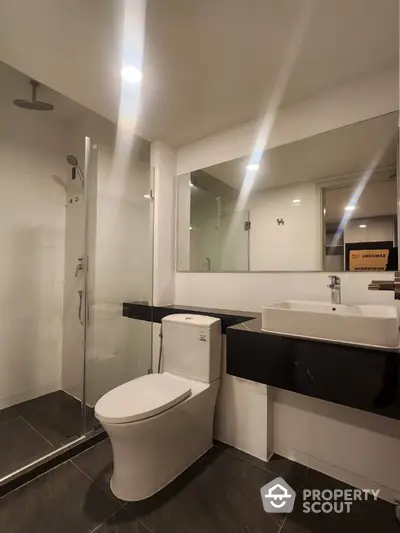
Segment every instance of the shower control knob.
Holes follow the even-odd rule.
[[[83,270],[83,257],[78,257],[78,259],[75,272],[75,278],[77,278],[80,271]]]

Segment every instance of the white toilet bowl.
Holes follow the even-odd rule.
[[[119,498],[126,501],[135,501],[144,499],[153,495],[164,487],[212,447],[214,409],[220,380],[209,383],[203,383],[184,378],[166,372],[162,374],[151,374],[131,381],[107,393],[96,405],[96,415],[108,434],[112,445],[114,460],[114,470],[111,482],[111,490]],[[140,397],[146,387],[146,398]],[[120,405],[126,406],[122,411]]]
[[[207,451],[213,445],[213,421],[220,374],[221,340],[220,320],[212,317],[180,314],[163,318],[164,358],[165,372],[140,377],[115,388],[103,396],[95,405],[95,414],[109,435],[113,450],[114,470],[111,482],[112,492],[121,500],[134,501],[148,498],[163,488]]]

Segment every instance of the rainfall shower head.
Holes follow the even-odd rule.
[[[73,167],[72,170],[72,179],[74,180],[76,177],[76,173],[78,173],[79,177],[82,187],[84,187],[84,177],[81,169],[79,165],[79,162],[76,156],[69,154],[66,158],[67,162]]]
[[[49,103],[40,101],[36,99],[37,88],[41,85],[36,80],[29,80],[32,87],[32,96],[31,100],[23,99],[15,99],[13,102],[16,106],[27,109],[31,110],[44,111],[50,111],[54,109],[53,105]]]

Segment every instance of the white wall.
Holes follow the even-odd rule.
[[[322,214],[321,201],[321,190],[313,183],[301,183],[287,187],[270,189],[255,194],[249,205],[251,224],[250,247],[250,269],[254,271],[271,270],[283,271],[287,270],[296,271],[321,270],[322,264],[322,250],[321,221]],[[277,223],[278,218],[284,220],[283,226]],[[293,203],[293,199],[300,200],[300,203]]]
[[[382,497],[392,500],[395,494],[400,494],[400,465],[398,458],[400,427],[397,421],[280,390],[276,390],[223,374],[217,410],[215,433],[216,437],[262,458],[267,458],[271,421],[271,414],[268,407],[274,397],[274,451],[357,486],[380,486]],[[267,146],[272,147],[396,110],[399,106],[397,71],[386,71],[333,90],[282,110],[277,118]],[[175,273],[175,304],[259,311],[262,305],[286,299],[309,299],[327,301],[330,296],[327,286],[327,273],[247,273],[241,274]],[[254,144],[258,125],[249,123],[189,145],[178,150],[178,175],[250,154]],[[342,273],[343,303],[379,303],[395,305],[392,293],[368,292],[367,287],[372,275],[367,273]],[[381,273],[382,279],[392,279],[393,274]]]
[[[61,372],[65,218],[65,207],[66,201],[65,184],[68,173],[65,149],[66,144],[65,125],[51,114],[33,112],[14,107],[10,98],[3,98],[3,92],[0,97],[0,209],[1,219],[0,236],[1,250],[0,273],[0,409],[60,388]]]
[[[304,272],[291,273],[182,273],[177,272],[175,278],[175,303],[180,304],[242,310],[260,312],[261,307],[284,299],[309,299],[319,301],[326,301],[330,299],[330,291],[327,286],[329,272],[308,273]],[[393,300],[393,293],[382,291],[368,291],[367,287],[373,273],[354,273],[344,272],[340,274],[342,282],[342,299],[344,303],[365,304],[371,303],[395,305],[400,307],[400,303]],[[393,279],[393,273],[378,273],[382,279]]]

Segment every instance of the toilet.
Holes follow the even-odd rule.
[[[202,315],[174,314],[162,318],[163,346],[163,372],[159,374],[149,374],[123,384],[105,394],[95,405],[95,415],[109,435],[113,451],[114,469],[110,484],[112,492],[119,498],[126,501],[138,501],[152,496],[163,488],[211,448],[213,444],[213,419],[219,383],[221,358],[221,325],[219,319]]]

